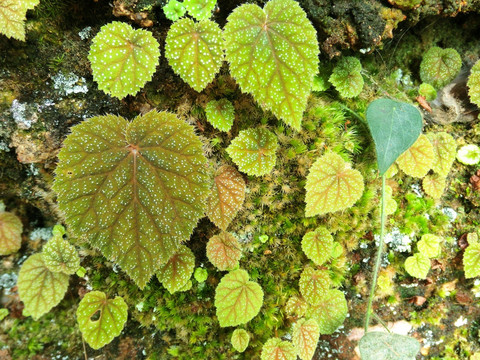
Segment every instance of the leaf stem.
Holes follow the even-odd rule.
[[[370,316],[372,312],[372,307],[376,286],[378,274],[380,268],[382,257],[383,251],[384,239],[385,217],[386,219],[385,210],[385,196],[386,176],[384,173],[382,176],[381,203],[381,223],[380,238],[375,265],[371,287],[368,302],[366,315],[365,320],[365,332],[367,334],[370,320]]]

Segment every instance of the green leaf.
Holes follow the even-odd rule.
[[[296,352],[294,347],[291,342],[285,341],[280,340],[282,339],[276,338],[271,338],[263,345],[261,355],[261,360],[296,360]]]
[[[54,273],[47,268],[40,253],[36,253],[28,258],[23,264],[20,270],[17,283],[20,300],[25,304],[24,315],[31,316],[36,320],[44,314],[48,312],[62,300],[68,287],[69,281],[69,276],[63,273]]]
[[[66,222],[77,236],[86,237],[91,244],[100,249],[103,255],[121,266],[140,288],[144,287],[156,270],[174,254],[180,243],[188,239],[199,218],[203,217],[206,198],[209,194],[210,182],[207,166],[207,161],[202,152],[202,145],[191,126],[180,120],[173,114],[153,111],[137,117],[131,122],[113,115],[93,117],[71,128],[72,133],[68,136],[60,153],[54,188],[58,195],[59,208],[65,213]]]
[[[420,253],[421,253],[429,258],[434,258],[440,255],[440,248],[441,238],[435,235],[431,234],[424,234],[421,238],[421,239],[417,244],[418,249]]]
[[[477,145],[473,144],[468,144],[463,146],[458,150],[458,151],[456,156],[458,161],[459,161],[463,164],[468,165],[474,165],[480,162],[480,149]]]
[[[77,251],[73,245],[72,245],[66,240],[59,236],[53,236],[42,249],[42,253],[43,261],[50,271],[55,272],[61,272],[70,275],[76,273],[80,266],[80,259]]]
[[[358,96],[363,89],[364,81],[361,73],[362,67],[360,62],[356,57],[346,57],[342,57],[334,69],[329,79],[330,83],[332,83],[341,96],[345,98],[350,98]]]
[[[423,124],[421,114],[417,108],[409,104],[388,99],[377,99],[370,103],[366,112],[366,117],[368,125],[374,141],[377,155],[377,162],[380,175],[384,174],[401,154],[407,150],[417,139],[421,132]]]
[[[242,176],[234,167],[227,165],[222,165],[217,171],[214,180],[210,197],[207,202],[206,214],[213,223],[223,230],[226,230],[228,226],[242,207],[245,197],[245,192],[246,186]]]
[[[100,31],[93,39],[88,58],[91,63],[94,80],[98,83],[98,87],[106,93],[121,99],[128,95],[135,95],[147,82],[151,80],[158,64],[158,60],[160,55],[159,44],[149,31],[141,29],[136,30],[126,23],[120,22],[112,22],[102,27]]]
[[[77,320],[81,332],[86,342],[94,349],[98,349],[111,342],[117,336],[121,333],[128,316],[128,308],[123,298],[118,296],[113,299],[108,299],[105,293],[100,291],[93,291],[86,294],[80,302],[76,312]],[[96,313],[99,313],[98,319],[94,320],[92,319]]]
[[[214,9],[216,4],[216,0],[184,0],[185,6],[189,14],[193,17],[198,20],[205,20],[211,17],[213,9]]]
[[[456,143],[454,139],[450,134],[443,132],[437,133],[430,133],[426,135],[432,144],[434,152],[434,160],[432,166],[433,171],[440,175],[447,176],[450,170],[456,155]]]
[[[215,22],[208,20],[196,22],[189,18],[185,18],[177,21],[171,25],[167,35],[165,47],[165,55],[170,65],[175,72],[194,89],[199,92],[203,90],[214,78],[221,66],[223,61],[223,43],[221,30]]]
[[[177,21],[177,20],[185,15],[186,11],[184,4],[176,0],[169,0],[162,9],[163,9],[166,18],[172,21]]]
[[[184,288],[191,276],[195,265],[195,257],[191,250],[186,246],[180,245],[176,252],[170,258],[167,263],[161,266],[157,273],[157,278],[168,291],[172,294]]]
[[[221,280],[216,289],[215,300],[216,313],[221,327],[234,326],[247,323],[257,315],[263,303],[263,293],[262,289],[258,283],[249,280],[249,275],[244,269],[238,269],[226,274]]]
[[[471,243],[465,250],[463,257],[463,262],[465,274],[465,278],[472,278],[480,275],[480,243]]]
[[[435,199],[440,199],[444,192],[446,185],[446,177],[438,174],[433,174],[431,175],[426,175],[422,181],[422,186],[425,193]]]
[[[194,278],[200,283],[202,283],[206,281],[208,277],[208,273],[207,269],[201,268],[196,268],[194,272]]]
[[[285,306],[286,313],[290,315],[295,315],[299,317],[305,316],[305,312],[307,308],[307,304],[303,298],[296,296],[291,296],[287,302]]]
[[[213,100],[207,103],[205,110],[206,112],[207,121],[213,126],[217,129],[226,132],[230,131],[234,121],[235,117],[235,110],[232,104],[229,100],[225,99],[221,99],[217,101]]]
[[[320,334],[319,326],[316,321],[312,319],[308,320],[303,319],[299,319],[293,326],[292,335],[292,341],[295,347],[297,353],[301,360],[310,360],[312,359],[316,349]]]
[[[236,238],[231,234],[227,232],[222,232],[218,235],[215,235],[209,239],[206,250],[207,256],[210,262],[221,271],[236,269],[239,265],[239,261],[242,252],[240,244]]]
[[[8,255],[17,252],[21,247],[21,236],[23,229],[23,225],[20,219],[15,215],[13,213],[0,211],[0,255]]]
[[[462,63],[461,58],[457,51],[451,48],[443,49],[436,47],[431,47],[424,55],[420,67],[420,76],[423,82],[430,84],[437,89],[445,86],[456,77],[461,68]]]
[[[21,1],[15,0],[2,0],[0,3],[0,33],[3,34],[9,38],[13,38],[21,41],[25,41],[25,33],[24,24],[26,17],[27,7],[22,4]]]
[[[364,189],[363,177],[357,170],[351,169],[347,163],[337,153],[329,152],[316,160],[312,166],[307,177],[306,186],[306,195],[305,199],[306,203],[306,216],[308,217],[346,209],[354,205],[357,200],[360,199]]]
[[[467,84],[468,90],[468,94],[472,103],[480,107],[480,61],[477,61],[473,66],[471,70],[471,72],[468,78]]]
[[[315,29],[307,18],[306,14],[296,1],[290,0],[270,0],[263,9],[254,4],[244,4],[238,7],[228,16],[224,31],[226,54],[226,58],[230,65],[230,72],[244,92],[251,93],[256,101],[265,109],[271,110],[276,117],[282,119],[296,130],[300,130],[302,117],[313,82],[313,78],[317,71],[319,49]]]
[[[390,215],[394,213],[397,209],[397,203],[393,197],[393,190],[390,186],[386,185],[385,188],[385,213],[386,215]]]
[[[338,327],[343,324],[348,312],[347,302],[342,291],[334,289],[331,289],[322,296],[317,305],[307,307],[306,317],[314,319],[318,323],[321,334],[329,335],[336,331]]]
[[[301,245],[303,251],[309,259],[313,261],[317,266],[319,266],[326,262],[330,258],[333,248],[333,238],[329,231],[325,227],[321,226],[314,230],[307,233],[303,236]]]
[[[412,276],[421,279],[426,279],[428,273],[430,269],[431,265],[430,259],[425,255],[421,253],[416,253],[412,256],[408,257],[405,261],[405,268],[408,273]]]
[[[250,338],[250,336],[246,330],[242,329],[236,329],[233,333],[231,339],[231,343],[234,349],[239,352],[241,353],[245,351],[245,350],[248,346]]]
[[[276,152],[278,145],[276,136],[265,128],[253,128],[240,131],[239,135],[234,139],[226,150],[228,154],[239,168],[239,170],[249,175],[260,176],[265,175],[270,173],[275,165],[276,161]]]
[[[377,332],[367,332],[361,339],[359,343],[359,347],[362,360],[414,360],[420,349],[420,343],[415,339],[411,337],[391,333]]]
[[[435,89],[432,85],[426,83],[422,83],[419,87],[419,88],[418,92],[420,96],[422,96],[428,101],[432,101],[436,99],[437,95],[437,93]]]
[[[309,305],[318,305],[322,300],[321,298],[326,295],[327,291],[329,290],[331,281],[327,271],[323,270],[315,270],[309,266],[306,266],[300,277],[299,284],[300,291],[302,295]]]
[[[404,173],[413,177],[421,178],[425,176],[431,168],[435,157],[433,146],[425,135],[421,134],[415,142],[409,149],[399,156],[396,162],[399,167]]]
[[[4,308],[0,308],[0,323],[7,315],[8,317],[9,312],[8,309]]]

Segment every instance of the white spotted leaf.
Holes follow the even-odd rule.
[[[441,238],[433,234],[424,234],[421,238],[421,240],[417,243],[418,251],[429,258],[434,258],[439,256],[441,247],[440,245],[441,241]]]
[[[223,61],[223,42],[221,29],[215,22],[208,20],[203,20],[195,23],[192,19],[184,18],[173,23],[170,28],[167,35],[165,49],[165,55],[170,65],[175,72],[194,89],[199,92],[203,90],[214,78],[221,66]]]
[[[344,160],[336,153],[330,152],[317,159],[311,168],[306,180],[306,207],[305,211],[307,217],[311,216],[320,215],[330,212],[334,212],[348,208],[354,205],[356,201],[360,198],[363,192],[364,186],[363,178],[359,171],[350,168]]]
[[[62,300],[69,284],[69,276],[63,273],[54,273],[47,268],[40,253],[36,253],[28,258],[22,265],[19,274],[17,283],[20,300],[25,304],[24,315],[29,316],[36,320],[44,314],[48,312]]]
[[[113,299],[108,299],[105,293],[100,291],[93,291],[86,294],[80,302],[76,312],[77,320],[81,332],[86,342],[94,349],[98,349],[111,342],[117,336],[121,333],[128,316],[128,308],[123,298],[118,296]],[[92,319],[97,312],[99,316],[97,319]]]
[[[16,252],[20,249],[22,240],[21,236],[23,229],[23,225],[21,221],[17,216],[12,213],[8,212],[2,212],[0,209],[0,255],[8,255]]]
[[[295,315],[299,317],[305,316],[305,312],[307,308],[307,304],[303,298],[301,297],[295,296],[291,296],[287,302],[285,306],[286,313],[290,315]]]
[[[42,255],[45,265],[53,272],[62,272],[69,275],[76,273],[80,266],[80,259],[77,251],[74,246],[60,236],[53,236],[42,249]]]
[[[206,214],[213,223],[223,230],[226,230],[228,226],[241,208],[244,202],[246,185],[241,174],[232,166],[224,165],[217,170],[212,187],[212,191],[207,203]]]
[[[298,320],[293,326],[292,335],[292,341],[294,345],[298,355],[301,360],[310,360],[312,359],[316,349],[320,334],[320,330],[318,324],[314,319],[306,320],[302,318]]]
[[[318,266],[322,265],[324,263],[329,259],[333,249],[333,238],[329,231],[324,227],[318,227],[318,228],[305,234],[302,239],[302,249],[306,256],[311,260]]]
[[[263,345],[261,355],[261,360],[296,360],[296,352],[294,347],[292,343],[287,341],[283,341],[278,338],[271,338]]]
[[[228,154],[239,168],[239,170],[249,175],[260,176],[265,175],[270,173],[275,165],[276,161],[276,152],[278,145],[276,136],[271,132],[263,128],[254,128],[240,131],[239,135],[233,140],[227,149]]]
[[[300,291],[302,295],[309,305],[315,305],[319,304],[323,296],[325,296],[330,287],[331,281],[328,272],[324,270],[315,270],[309,266],[305,268],[300,277],[299,284]]]
[[[425,176],[432,167],[435,157],[434,150],[432,145],[427,136],[421,134],[412,146],[397,158],[396,162],[400,169],[406,174],[413,177],[421,178]]]
[[[239,352],[241,353],[245,351],[245,350],[248,346],[250,338],[250,336],[246,330],[242,329],[236,329],[233,333],[231,338],[231,342],[234,349]]]
[[[215,304],[217,317],[221,327],[234,326],[247,323],[257,315],[263,303],[263,291],[259,284],[253,281],[250,281],[248,273],[242,269],[238,269],[226,274],[221,280],[216,289],[215,296]]]
[[[440,175],[446,176],[449,172],[454,161],[456,156],[456,143],[454,139],[450,134],[443,132],[437,133],[430,133],[426,135],[432,144],[434,152],[434,160],[432,166],[432,170],[436,173]]]
[[[221,233],[210,238],[207,244],[206,253],[210,262],[221,271],[232,270],[239,266],[239,261],[242,252],[240,244],[236,238],[231,234],[227,232],[221,232]]]
[[[465,274],[465,278],[472,278],[480,275],[480,243],[470,243],[468,247],[465,250],[463,257],[463,262]]]
[[[157,273],[157,278],[162,284],[171,294],[184,288],[191,276],[195,265],[195,257],[191,250],[186,245],[180,245],[176,252],[171,256],[167,263],[161,266]]]
[[[154,111],[140,115],[130,122],[121,117],[110,115],[91,118],[71,128],[72,133],[68,136],[59,155],[54,188],[58,196],[59,207],[65,214],[66,222],[75,235],[84,237],[106,257],[119,265],[136,283],[140,288],[144,287],[156,270],[174,254],[181,242],[188,240],[199,218],[203,217],[206,199],[209,193],[210,183],[207,161],[202,152],[202,144],[194,132],[193,127],[178,119],[174,114]]]
[[[205,109],[207,120],[212,126],[221,131],[228,132],[231,128],[233,124],[235,117],[235,110],[232,104],[229,100],[225,99],[221,99],[217,101],[215,100],[208,102]]]
[[[106,93],[121,99],[128,95],[134,95],[144,86],[146,82],[150,81],[156,69],[160,54],[159,45],[157,41],[149,31],[142,29],[136,30],[126,23],[120,22],[112,22],[102,27],[100,31],[93,39],[88,58],[91,63],[94,80],[98,83],[98,87]]]
[[[317,305],[307,307],[306,317],[313,319],[318,323],[320,332],[322,334],[329,335],[336,331],[338,327],[342,325],[347,315],[348,311],[347,300],[346,302],[345,296],[342,291],[335,289],[331,289],[322,296]]]
[[[228,16],[224,34],[225,38],[226,58],[229,63],[231,73],[244,92],[251,93],[256,101],[265,109],[272,111],[275,116],[283,120],[296,130],[300,130],[302,117],[318,66],[318,58],[319,50],[315,29],[307,18],[306,13],[295,0],[270,0],[263,9],[254,4],[244,4],[238,7]]]

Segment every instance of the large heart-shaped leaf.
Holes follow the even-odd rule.
[[[151,80],[156,68],[160,54],[159,45],[157,41],[149,31],[141,29],[134,29],[129,24],[122,22],[112,22],[103,26],[100,31],[93,39],[88,58],[91,63],[94,79],[98,84],[99,89],[113,96],[121,99],[128,95],[135,95],[145,83]]]
[[[18,287],[18,291],[20,299],[25,305],[24,314],[28,316],[31,315],[35,320],[39,318],[44,314],[48,312],[62,300],[69,284],[69,276],[63,273],[50,271],[45,264],[41,253],[36,253],[28,258],[23,264],[20,270],[17,283]]]
[[[181,242],[189,238],[198,220],[204,214],[205,202],[210,186],[206,159],[202,152],[202,144],[190,126],[172,114],[164,112],[151,112],[136,118],[131,122],[113,115],[94,117],[71,128],[72,132],[67,138],[59,155],[60,161],[57,168],[54,189],[57,193],[60,209],[65,213],[66,221],[76,235],[87,238],[92,245],[100,249],[103,255],[120,265],[142,289],[155,271],[173,255]]]
[[[312,260],[316,265],[320,266],[330,258],[334,243],[333,242],[333,238],[329,231],[324,227],[318,227],[318,228],[305,234],[302,239],[302,249],[308,258]]]
[[[271,338],[263,345],[261,355],[261,360],[296,360],[296,352],[294,347],[292,343],[287,341],[283,341],[278,338]]]
[[[314,306],[310,306],[307,308],[306,317],[314,319],[318,323],[321,334],[332,334],[338,327],[342,325],[347,315],[348,311],[347,300],[346,302],[345,296],[342,291],[335,289],[331,289],[319,300],[318,304]]]
[[[432,166],[433,171],[441,175],[446,176],[449,172],[456,155],[456,143],[453,137],[449,134],[444,132],[438,133],[429,133],[427,136],[431,143],[433,147],[434,153],[434,160]]]
[[[128,307],[123,298],[118,296],[113,299],[108,299],[105,293],[100,291],[93,291],[86,294],[80,302],[76,312],[77,320],[81,332],[86,342],[94,349],[98,349],[111,342],[115,337],[119,335],[123,328],[128,316]],[[99,317],[95,319],[91,319],[98,313]]]
[[[359,343],[359,347],[362,360],[414,360],[420,349],[420,345],[418,341],[411,337],[391,333],[375,332],[369,332],[363,336]]]
[[[216,313],[221,327],[234,326],[246,323],[257,315],[263,303],[263,293],[262,289],[258,283],[249,280],[249,275],[244,269],[238,269],[227,274],[222,278],[216,289],[215,300]]]
[[[191,250],[186,246],[180,245],[177,251],[170,258],[157,272],[157,277],[162,284],[171,294],[184,288],[191,276],[195,265],[195,257]]]
[[[277,139],[275,135],[266,129],[262,128],[255,128],[240,131],[239,135],[233,140],[227,149],[228,154],[239,168],[239,170],[249,175],[260,176],[270,173],[275,165],[276,159],[276,152],[278,145]]]
[[[472,278],[480,275],[480,243],[471,243],[465,250],[463,257],[463,262],[465,274],[465,278]]]
[[[412,276],[421,279],[426,279],[426,278],[431,266],[431,262],[428,256],[427,256],[422,253],[416,253],[412,256],[408,257],[405,261],[405,268],[408,273]]]
[[[413,177],[423,178],[431,168],[435,157],[433,147],[429,140],[425,135],[421,134],[412,146],[397,158],[396,162],[399,167],[404,173]]]
[[[328,272],[324,270],[315,270],[309,266],[304,269],[301,275],[299,283],[300,292],[307,302],[307,303],[311,305],[315,305],[319,304],[323,296],[325,296],[330,286],[331,281]]]
[[[174,71],[196,91],[201,91],[212,81],[222,65],[223,59],[223,42],[221,29],[215,22],[208,20],[203,20],[195,23],[192,19],[184,18],[173,23],[168,32],[165,47],[165,55]]]
[[[293,326],[292,335],[292,341],[296,349],[298,356],[303,360],[310,360],[312,359],[316,349],[320,334],[319,326],[316,321],[312,319],[308,320],[303,319],[299,319]]]
[[[245,198],[245,192],[246,186],[242,176],[234,167],[227,165],[222,165],[217,171],[215,176],[211,194],[207,204],[206,213],[210,220],[222,230],[226,230],[228,226],[242,206]]]
[[[363,178],[359,171],[350,168],[340,155],[330,152],[317,159],[311,168],[306,180],[306,195],[305,199],[306,203],[305,216],[314,216],[345,209],[352,206],[361,197],[364,187]]]
[[[245,4],[238,7],[228,16],[224,32],[226,53],[226,58],[230,65],[230,72],[244,91],[252,94],[254,98],[263,108],[272,110],[273,114],[297,130],[300,129],[302,117],[317,69],[319,48],[315,30],[303,10],[295,0],[270,0],[263,9],[254,4]]]
[[[21,221],[17,216],[12,213],[8,212],[2,212],[0,209],[0,255],[8,255],[16,252],[20,249],[21,245],[21,234],[23,230],[23,225]]]
[[[374,140],[377,156],[377,162],[380,175],[384,174],[400,155],[404,152],[416,141],[420,134],[422,129],[422,118],[421,114],[417,108],[409,104],[388,99],[377,99],[370,103],[366,112],[366,117],[370,131]]]
[[[241,353],[245,351],[245,350],[248,346],[250,338],[250,336],[246,330],[242,329],[236,329],[233,333],[231,338],[231,342],[234,349],[239,352]]]
[[[73,274],[80,268],[80,259],[77,251],[74,246],[60,236],[53,236],[42,249],[42,253],[43,261],[50,271],[57,272],[62,272],[69,275]]]
[[[207,256],[210,262],[221,271],[234,269],[238,266],[242,251],[240,244],[236,238],[231,234],[227,232],[221,232],[221,233],[210,238],[207,244]]]

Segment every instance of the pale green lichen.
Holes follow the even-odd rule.
[[[150,81],[156,69],[160,54],[159,45],[157,41],[149,31],[141,29],[136,30],[126,23],[118,22],[112,22],[102,27],[100,31],[93,39],[88,58],[91,63],[94,79],[98,84],[99,89],[120,99],[128,95],[134,95],[144,86],[146,82]]]
[[[480,147],[474,144],[469,144],[462,146],[458,151],[456,156],[457,160],[466,165],[474,165],[480,162]]]

